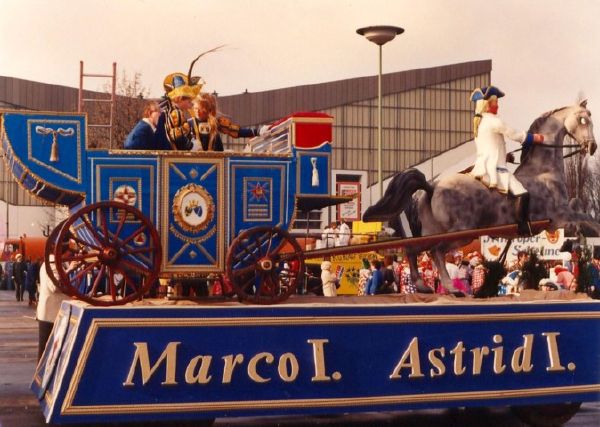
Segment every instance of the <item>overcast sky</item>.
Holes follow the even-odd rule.
[[[575,102],[580,92],[589,98],[589,109],[600,111],[600,0],[407,0],[168,0],[0,0],[0,75],[77,87],[79,75],[79,60],[83,60],[87,72],[108,73],[114,60],[120,72],[141,73],[144,86],[155,96],[161,95],[163,76],[174,71],[187,71],[190,61],[199,53],[221,44],[228,45],[223,51],[201,58],[194,71],[207,82],[206,89],[224,95],[237,94],[247,89],[252,92],[377,74],[377,47],[354,32],[359,27],[379,24],[402,26],[406,32],[384,47],[384,73],[484,59],[493,60],[492,80],[507,93],[500,111],[512,127],[525,128],[542,112]],[[102,83],[95,81],[87,88],[98,89]]]

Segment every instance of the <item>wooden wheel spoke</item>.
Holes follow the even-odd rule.
[[[129,236],[124,240],[119,243],[123,246],[124,246],[127,244],[141,233],[147,228],[147,225],[145,224],[141,224],[143,225],[136,230]]]
[[[129,287],[133,292],[134,293],[138,292],[140,288],[127,272],[123,269],[115,266],[115,270],[121,274],[122,274],[123,278],[123,291],[122,296],[125,297],[125,291],[128,286],[126,285],[129,284]]]
[[[106,216],[103,209],[98,209],[98,216],[100,220],[100,224],[104,235],[105,241],[105,242],[109,242],[109,231],[106,219]]]
[[[259,295],[270,296],[274,295],[275,293],[275,285],[270,274],[266,273],[267,274],[263,274],[261,278],[261,282],[259,288]]]
[[[151,273],[151,269],[150,269],[146,266],[142,266],[140,265],[123,258],[120,258],[120,263],[126,266],[131,269],[136,271],[144,275],[145,276],[149,275]]]
[[[106,266],[102,265],[101,265],[99,270],[94,280],[92,288],[90,292],[91,297],[96,295],[98,286],[103,278],[105,277]]]
[[[109,272],[108,277],[109,286],[110,292],[111,297],[113,301],[116,301],[117,297],[117,285],[115,282],[115,273],[113,268],[111,267],[107,267]]]
[[[70,282],[72,287],[73,282],[75,282],[79,284],[82,278],[84,278],[87,274],[89,272],[96,266],[99,265],[99,261],[96,261],[96,262],[88,264],[85,268],[76,273],[75,275],[70,278]],[[79,287],[78,285],[77,288]]]
[[[250,265],[250,266],[239,268],[234,270],[233,273],[233,277],[239,277],[252,272],[254,271],[256,267],[254,265]]]
[[[266,254],[269,254],[270,252],[273,241],[274,233],[270,233],[270,235],[268,245],[266,252]]]
[[[126,246],[125,250],[124,251],[124,255],[126,255],[143,254],[147,252],[151,254],[157,249],[153,246],[146,247],[142,248],[131,248],[130,246]]]
[[[114,238],[116,241],[119,237],[125,222],[127,217],[126,213],[125,215],[122,215],[119,219],[119,223],[116,230],[114,234]]]
[[[63,262],[80,261],[87,260],[87,259],[96,257],[100,254],[97,252],[87,252],[89,253],[82,254],[63,256],[62,259]]]
[[[103,249],[100,246],[92,244],[88,242],[83,240],[78,236],[72,233],[68,233],[71,235],[70,239],[72,239],[77,243],[78,243],[83,246],[86,246],[95,250],[100,251]]]
[[[248,293],[247,290],[252,287],[254,286],[257,275],[251,275],[248,280],[245,281],[240,288],[246,293]]]
[[[237,252],[234,258],[236,262],[244,262],[243,257],[244,259],[244,253],[253,257],[254,262],[260,258],[257,256],[257,251],[255,248],[254,250],[250,249],[251,245],[247,244],[240,247],[241,251]]]
[[[99,235],[97,230],[96,229],[90,221],[87,215],[82,215],[82,221],[87,229],[88,229],[96,240],[97,242],[106,244],[107,243],[106,236],[104,238]]]

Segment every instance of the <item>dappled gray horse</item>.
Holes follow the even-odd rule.
[[[478,180],[467,174],[454,174],[431,184],[427,182],[423,174],[415,169],[410,169],[395,175],[381,200],[367,210],[363,217],[363,221],[390,221],[390,224],[399,223],[398,218],[403,211],[409,213],[412,235],[423,236],[516,223],[514,197],[501,194],[497,191],[489,189]],[[596,146],[590,112],[587,108],[587,102],[557,109],[544,114],[534,121],[529,130],[530,133],[540,133],[544,135],[544,142],[523,150],[520,164],[514,175],[530,193],[530,220],[551,219],[551,229],[564,228],[569,232],[579,231],[588,236],[600,236],[600,224],[587,214],[573,210],[569,205],[566,184],[563,155],[563,141],[568,134],[576,142],[582,153],[594,154]],[[423,282],[418,277],[416,258],[419,252],[431,249],[434,261],[440,273],[441,282],[446,289],[454,291],[451,281],[445,268],[444,253],[468,243],[464,241],[454,241],[407,249],[413,281],[419,285]],[[412,195],[419,190],[425,191],[416,196],[416,207]]]

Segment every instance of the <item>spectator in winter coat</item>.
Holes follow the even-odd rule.
[[[330,261],[323,261],[321,265],[321,277],[323,288],[323,293],[325,297],[333,297],[337,296],[337,278],[335,274],[331,270],[332,266]]]
[[[371,263],[371,276],[367,284],[367,295],[375,295],[380,287],[382,286],[383,282],[383,276],[381,272],[381,263],[377,260],[373,260]]]

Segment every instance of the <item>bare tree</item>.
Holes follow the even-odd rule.
[[[565,162],[565,170],[567,190],[570,199],[574,199],[578,200],[577,205],[580,209],[588,213],[596,220],[600,220],[600,188],[598,185],[600,178],[600,172],[597,164],[594,164],[590,158],[585,158],[582,156],[574,156],[569,158]]]
[[[149,90],[141,84],[141,73],[135,73],[131,77],[124,70],[117,82],[115,109],[112,130],[112,147],[110,143],[110,131],[106,128],[88,128],[88,148],[117,148],[122,148],[126,137],[142,115],[143,106],[149,94]],[[103,102],[85,104],[90,124],[110,124],[110,103]],[[104,87],[104,93],[97,98],[110,99],[111,85],[107,83]]]

